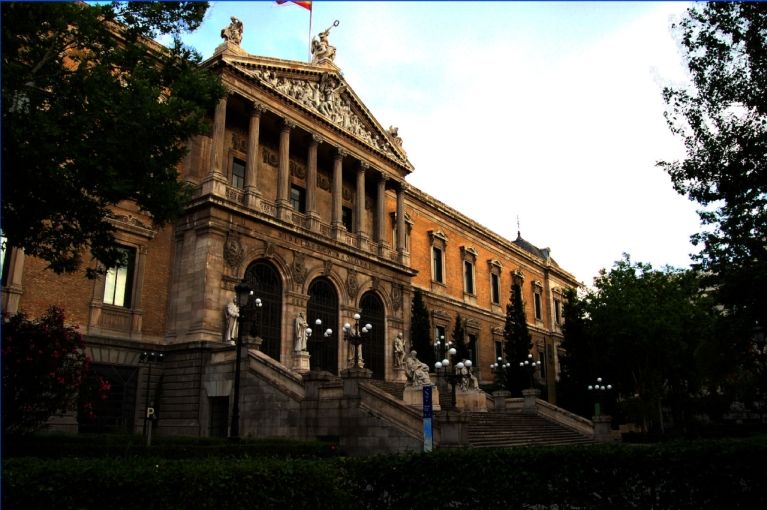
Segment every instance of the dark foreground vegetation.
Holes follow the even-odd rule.
[[[247,442],[233,446],[218,441],[166,440],[148,450],[132,439],[120,441],[91,438],[79,455],[72,448],[81,438],[55,446],[51,439],[37,444],[48,446],[36,451],[29,445],[6,453],[3,463],[3,508],[110,509],[160,508],[164,509],[231,508],[436,508],[467,508],[710,509],[767,508],[767,470],[763,467],[767,454],[767,436],[747,439],[669,443],[654,445],[607,445],[575,447],[437,451],[433,453],[359,458],[338,457],[327,444],[283,441]]]

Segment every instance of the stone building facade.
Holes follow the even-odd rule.
[[[316,437],[337,435],[339,422],[376,430],[375,419],[415,423],[418,419],[374,391],[338,381],[337,376],[349,367],[354,352],[344,340],[343,328],[357,313],[374,327],[362,350],[364,366],[375,380],[403,381],[403,372],[394,367],[393,346],[398,333],[409,339],[411,301],[415,288],[423,290],[431,315],[434,340],[451,332],[457,313],[465,319],[465,331],[481,383],[493,380],[489,367],[499,354],[505,311],[513,278],[522,284],[528,320],[552,400],[557,368],[563,290],[578,285],[573,276],[558,266],[548,254],[521,239],[509,242],[406,182],[413,170],[396,129],[382,127],[347,83],[331,58],[305,63],[251,55],[230,38],[203,64],[220,75],[229,92],[212,113],[212,133],[190,140],[188,154],[179,168],[180,178],[194,186],[196,196],[176,224],[159,230],[129,202],[114,208],[113,218],[119,244],[126,250],[128,266],[110,269],[106,277],[92,282],[81,274],[57,276],[45,270],[45,264],[14,249],[7,254],[3,275],[3,311],[39,315],[52,303],[63,307],[71,321],[81,325],[97,373],[112,380],[113,393],[98,424],[79,424],[79,430],[142,430],[144,408],[151,403],[158,409],[158,433],[192,435],[225,435],[231,407],[234,349],[226,339],[226,308],[239,281],[246,280],[264,306],[242,305],[240,315],[250,317],[247,345],[242,386],[243,434],[262,436]],[[415,435],[390,426],[386,434],[371,434],[401,450],[418,446]],[[307,341],[307,354],[295,350],[296,319],[301,312],[314,331]],[[354,398],[366,411],[355,414],[347,409],[344,398]],[[147,363],[141,353],[163,352],[163,363]],[[359,448],[376,446],[358,439]]]

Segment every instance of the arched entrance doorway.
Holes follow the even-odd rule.
[[[309,297],[306,320],[313,332],[307,343],[307,349],[310,355],[310,366],[312,370],[325,370],[334,374],[338,374],[338,324],[339,308],[337,292],[331,283],[325,278],[317,278],[309,286]],[[333,331],[332,335],[326,338],[322,333],[330,327]],[[319,318],[322,322],[321,328],[317,328],[315,321]]]
[[[365,363],[365,367],[373,372],[373,378],[381,379],[385,378],[386,351],[385,344],[385,315],[383,302],[375,292],[367,292],[363,296],[360,302],[361,314],[361,324],[369,324],[373,325],[371,337],[363,346],[363,358]]]
[[[259,260],[250,264],[245,273],[245,279],[254,292],[252,302],[256,298],[260,298],[262,302],[262,308],[257,311],[252,303],[246,308],[246,313],[260,314],[260,326],[257,333],[263,340],[261,347],[262,352],[276,360],[280,361],[282,302],[282,282],[278,272],[270,262]],[[257,315],[248,315],[253,318]]]

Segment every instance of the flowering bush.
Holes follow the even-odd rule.
[[[41,427],[51,415],[71,410],[91,368],[90,359],[85,355],[83,338],[77,327],[66,326],[63,309],[53,306],[39,320],[31,321],[21,312],[5,320],[2,339],[2,416],[4,433],[24,433],[33,431]],[[100,388],[101,393],[106,389]]]

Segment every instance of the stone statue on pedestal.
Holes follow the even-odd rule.
[[[429,374],[429,366],[417,359],[417,352],[413,349],[407,357],[405,361],[405,366],[407,378],[409,386],[416,386],[431,385]]]
[[[308,324],[304,317],[303,312],[299,312],[299,313],[295,320],[295,344],[294,349],[296,352],[307,351],[307,332]]]
[[[239,309],[234,297],[232,300],[225,308],[226,323],[225,342],[231,342],[236,341],[238,332],[238,327]]]
[[[232,16],[230,19],[231,23],[225,28],[221,30],[221,37],[227,41],[235,44],[239,46],[241,42],[242,38],[243,28],[243,23],[236,17]]]
[[[403,337],[400,332],[394,340],[393,349],[394,347],[394,368],[400,369],[404,368],[405,347]]]

